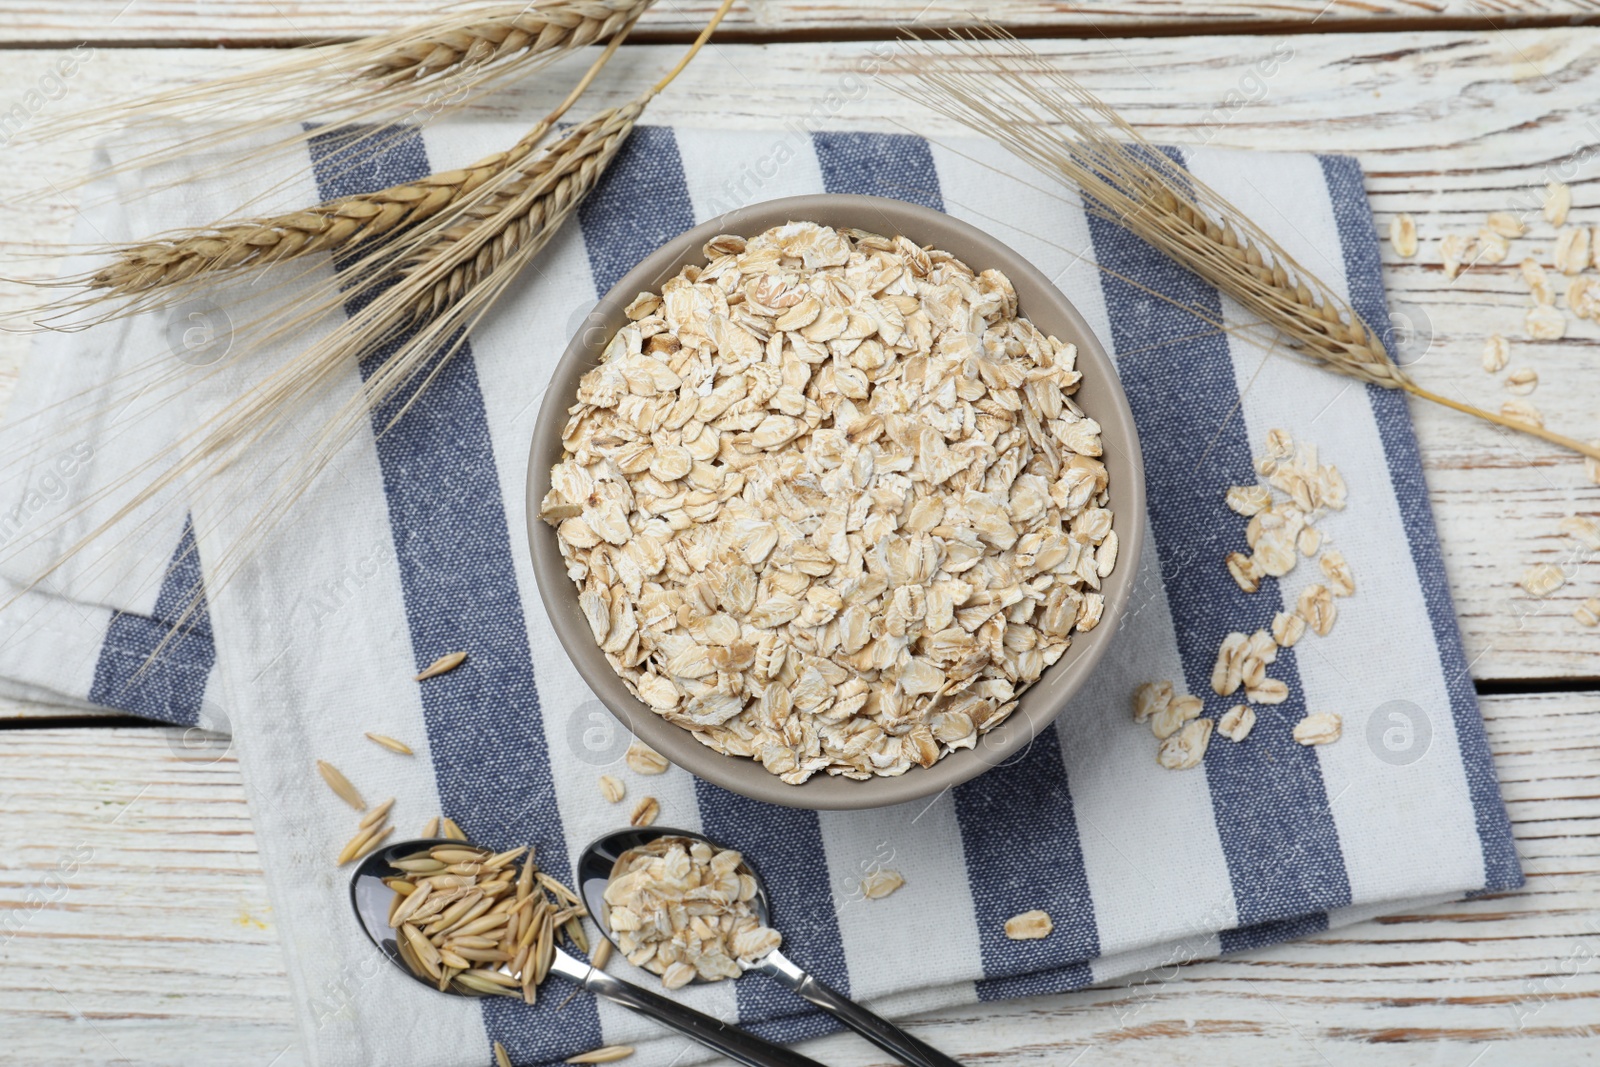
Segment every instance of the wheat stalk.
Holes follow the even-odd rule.
[[[224,274],[241,268],[272,265],[312,253],[340,250],[371,241],[430,218],[483,185],[511,161],[525,157],[550,128],[543,123],[511,149],[489,156],[466,168],[439,173],[372,193],[341,198],[293,213],[248,220],[117,249],[114,261],[90,275],[84,284],[111,297],[126,297],[184,283],[204,274]]]
[[[648,4],[636,0],[547,0],[543,3],[504,5],[466,13],[474,20],[465,26],[431,24],[403,35],[380,38],[371,42],[369,63],[357,73],[357,78],[391,83],[420,81],[457,68],[489,66],[519,55],[581,47],[606,38],[637,17]]]
[[[1445,398],[1416,384],[1392,358],[1377,334],[1345,300],[1229,202],[1149,142],[1113,110],[1076,81],[1002,29],[986,25],[982,30],[950,34],[950,52],[913,39],[898,62],[899,71],[916,79],[916,90],[896,85],[897,90],[993,138],[1042,172],[1078,186],[1086,211],[1123,226],[1235,300],[1290,341],[1295,352],[1329,371],[1413,395],[1599,459],[1600,448],[1539,427]],[[985,44],[1002,41],[1012,52],[1003,56]]]

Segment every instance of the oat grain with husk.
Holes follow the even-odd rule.
[[[1491,412],[1446,397],[1418,385],[1394,360],[1376,331],[1340,296],[1233,205],[1144,138],[1116,112],[1060,68],[999,27],[990,25],[964,33],[952,32],[945,42],[909,40],[896,63],[896,90],[994,139],[1044,174],[1079,188],[1085,210],[1126,228],[1232,298],[1289,342],[1292,351],[1322,369],[1420,398],[1598,459],[1600,448],[1546,429],[1533,421]]]
[[[580,953],[588,948],[580,920],[588,913],[570,889],[538,870],[532,851],[524,846],[495,854],[462,841],[439,843],[392,861],[398,873],[382,880],[395,894],[389,913],[389,926],[396,931],[397,953],[410,971],[444,991],[451,989],[469,995],[515,997],[536,1004],[538,988],[549,973],[559,938],[565,936]]]

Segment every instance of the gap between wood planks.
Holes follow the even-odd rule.
[[[999,23],[1018,39],[1109,39],[1196,36],[1233,36],[1474,32],[1600,26],[1600,9],[1590,15],[1447,15],[1420,17],[1374,17],[1276,21],[1251,19],[1119,21],[1102,26],[1071,23],[1052,25]],[[184,37],[157,39],[0,40],[0,50],[44,51],[88,46],[99,49],[269,49],[351,41],[353,37]],[[899,39],[904,31],[896,25],[773,31],[737,28],[720,31],[716,40],[724,44],[840,43]],[[638,30],[629,35],[631,45],[688,44],[696,35],[696,30]],[[919,26],[925,33],[938,33],[957,24]]]

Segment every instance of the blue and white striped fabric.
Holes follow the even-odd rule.
[[[0,669],[15,692],[104,704],[165,721],[227,726],[236,737],[310,1063],[483,1064],[499,1040],[520,1064],[546,1064],[602,1043],[638,1044],[640,1065],[694,1062],[701,1057],[620,1011],[554,990],[537,1005],[440,999],[388,969],[354,927],[332,857],[352,830],[351,813],[313,779],[314,759],[334,760],[370,799],[393,794],[402,835],[441,809],[495,848],[533,841],[547,870],[569,872],[576,850],[626,817],[600,799],[595,776],[608,768],[662,802],[662,823],[701,830],[748,853],[768,880],[792,955],[827,982],[892,1014],[1072,989],[1146,968],[1262,946],[1395,910],[1522,882],[1457,630],[1406,406],[1401,397],[1308,368],[1147,295],[1145,285],[1234,326],[1248,322],[1241,309],[1128,234],[1040,191],[999,148],[981,142],[937,145],[903,134],[744,132],[640,128],[603,182],[526,279],[392,432],[351,444],[286,530],[139,672],[178,616],[197,560],[213,561],[241,530],[205,493],[167,504],[124,566],[65,574],[0,617]],[[585,311],[635,262],[681,230],[746,202],[820,190],[898,196],[966,218],[1026,254],[1069,295],[1116,356],[1146,451],[1151,536],[1124,633],[1075,706],[1015,762],[936,799],[878,812],[818,813],[761,806],[677,771],[648,780],[618,769],[625,742],[569,664],[539,606],[522,526],[526,446],[550,370]],[[1309,578],[1300,573],[1244,595],[1221,564],[1244,541],[1244,520],[1220,507],[1227,486],[1253,483],[1252,447],[1281,425],[1344,471],[1351,506],[1322,523],[1360,583],[1331,635],[1280,653],[1274,671],[1293,696],[1263,713],[1248,743],[1215,742],[1201,770],[1175,774],[1156,766],[1154,738],[1129,720],[1129,694],[1139,682],[1168,677],[1222,713],[1208,680],[1222,635],[1264,627]],[[1387,320],[1376,243],[1358,166],[1346,158],[1205,152],[1183,156],[1190,170],[1243,208],[1378,324]],[[313,153],[313,178],[283,187],[290,202],[384,186],[473,158],[514,137],[512,127],[436,125],[359,172],[338,172]],[[27,408],[79,391],[99,359],[134,368],[161,345],[161,327],[137,323],[59,339],[32,369]],[[831,1029],[764,978],[684,990],[683,999],[788,1042]],[[207,221],[224,197],[202,183],[96,217],[108,237]],[[72,497],[132,462],[109,436],[158,445],[177,428],[128,430],[97,426]],[[259,352],[228,374],[195,380],[182,425],[192,425],[274,355]],[[1295,745],[1289,730],[1310,709],[1342,714],[1344,739],[1321,749]],[[1040,907],[1055,917],[1055,934],[1037,942],[1005,939],[1004,919]],[[903,873],[905,888],[880,902],[861,899],[859,878],[880,865]],[[443,652],[470,650],[467,666],[420,687],[409,676]],[[404,738],[419,754],[406,760],[363,741],[363,730]],[[37,490],[26,479],[4,486],[5,507]]]

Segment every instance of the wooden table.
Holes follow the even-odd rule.
[[[1600,1051],[1600,658],[1600,635],[1569,616],[1600,582],[1555,531],[1561,517],[1598,510],[1600,495],[1577,458],[1428,406],[1414,412],[1452,587],[1529,885],[1522,892],[1399,915],[1227,960],[1197,963],[1077,994],[943,1012],[919,1024],[931,1039],[972,1064],[1212,1063],[1469,1065],[1594,1062]],[[1080,77],[1156,140],[1356,153],[1363,161],[1379,228],[1400,210],[1418,218],[1425,253],[1407,262],[1384,247],[1390,301],[1433,339],[1412,369],[1427,387],[1492,408],[1504,398],[1478,358],[1489,333],[1519,337],[1524,297],[1511,263],[1447,284],[1431,247],[1446,230],[1475,231],[1484,216],[1564,170],[1574,189],[1574,221],[1600,223],[1599,163],[1570,165],[1600,140],[1600,8],[1584,0],[1239,0],[1235,2],[880,0],[868,5],[792,0],[749,0],[730,20],[725,35],[651,111],[657,121],[771,125],[775,117],[803,114],[868,42],[959,20],[975,5],[1069,62]],[[0,914],[29,908],[67,846],[86,860],[16,938],[0,939],[0,1031],[7,1063],[297,1064],[288,988],[236,767],[224,741],[195,751],[175,731],[43,705],[0,707]],[[0,14],[0,112],[18,102],[63,50],[87,41],[96,51],[47,109],[89,107],[168,80],[197,80],[269,48],[368,31],[437,6],[434,0],[245,0],[200,4],[159,0],[10,0]],[[1514,360],[1537,368],[1544,383],[1533,397],[1552,427],[1594,438],[1596,324],[1583,322],[1558,343],[1515,343]],[[65,193],[38,204],[0,203],[5,253],[48,253],[68,236],[75,201]],[[64,186],[86,166],[82,145],[0,149],[7,189]],[[713,0],[661,0],[633,45],[655,67],[700,25]],[[897,117],[945,130],[877,86],[828,120],[840,128],[880,128]],[[1515,585],[1524,567],[1545,560],[1565,565],[1569,584],[1544,602],[1529,601]],[[883,1062],[857,1040],[827,1039],[814,1054],[836,1065]],[[0,333],[0,391],[8,394],[26,352],[26,339]],[[1289,56],[1260,89],[1248,72],[1276,49]],[[48,254],[5,272],[50,277],[56,264]],[[495,106],[532,108],[535,91]],[[27,292],[6,287],[5,307],[20,306]]]

